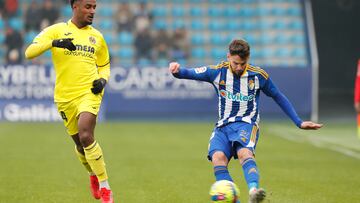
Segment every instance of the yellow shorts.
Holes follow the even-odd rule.
[[[89,112],[95,115],[97,115],[100,108],[101,103],[102,99],[102,95],[101,94],[95,95],[92,93],[88,93],[86,94],[81,96],[68,102],[58,102],[56,103],[58,110],[58,111],[64,122],[64,124],[67,129],[67,133],[70,135],[74,135],[78,133],[78,118],[80,113],[85,112]]]

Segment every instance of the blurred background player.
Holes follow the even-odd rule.
[[[91,26],[94,18],[96,6],[96,0],[71,0],[70,3],[73,11],[73,15],[71,19],[65,23],[58,23],[46,28],[34,39],[32,44],[27,48],[25,54],[27,59],[31,59],[50,49],[52,53],[52,58],[56,73],[56,78],[54,95],[54,99],[60,114],[64,121],[68,133],[72,138],[76,145],[76,153],[79,159],[88,171],[90,175],[91,189],[94,198],[101,199],[103,203],[113,203],[112,192],[109,185],[102,151],[99,145],[94,138],[94,131],[96,123],[96,119],[101,103],[103,95],[103,90],[106,84],[110,74],[110,65],[109,52],[105,41],[101,33]]]
[[[360,139],[360,60],[359,58],[358,62],[356,78],[355,82],[354,97],[354,107],[357,114],[357,129],[358,127],[357,134]]]
[[[261,89],[268,96],[273,98],[274,100],[299,128],[304,129],[318,129],[323,125],[309,121],[302,121],[289,101],[277,88],[268,75],[263,69],[249,64],[250,48],[247,42],[243,40],[233,40],[229,46],[229,52],[227,55],[227,62],[223,62],[215,66],[205,66],[193,69],[180,68],[180,64],[176,62],[169,63],[169,70],[176,78],[183,79],[189,79],[208,82],[214,86],[218,94],[219,102],[219,119],[209,141],[208,157],[212,162],[214,169],[214,173],[217,181],[222,180],[226,180],[233,181],[227,168],[229,162],[232,157],[239,160],[242,166],[244,175],[249,189],[249,203],[255,203],[260,202],[265,199],[265,190],[259,187],[259,173],[254,156],[256,146],[259,136],[259,99]]]

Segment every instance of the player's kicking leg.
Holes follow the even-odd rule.
[[[258,189],[254,187],[255,188],[251,188],[249,192],[249,203],[258,203],[262,202],[265,198],[266,197],[266,193],[264,189],[262,188],[258,188]]]
[[[72,136],[76,144],[77,144],[75,148],[75,152],[78,157],[80,161],[84,166],[88,172],[89,173],[90,183],[90,189],[92,194],[95,199],[100,199],[101,195],[100,196],[99,182],[97,177],[91,168],[85,157],[84,151],[82,145],[81,147],[80,142],[77,134]]]
[[[107,172],[106,171],[104,159],[101,147],[94,138],[94,130],[96,122],[96,117],[94,114],[87,112],[82,112],[79,116],[78,126],[79,132],[79,137],[82,147],[83,145],[86,160],[97,177],[99,181],[100,194],[102,203],[114,203],[112,192],[109,185],[108,180]]]

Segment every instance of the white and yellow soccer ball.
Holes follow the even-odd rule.
[[[211,201],[214,203],[240,203],[239,197],[240,193],[240,192],[238,188],[233,182],[226,180],[219,180],[221,181],[217,181],[211,186],[210,191]]]

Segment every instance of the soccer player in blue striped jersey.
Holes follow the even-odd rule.
[[[282,94],[264,70],[248,63],[250,56],[250,48],[247,42],[243,40],[233,40],[229,46],[229,52],[227,55],[227,61],[214,66],[206,66],[190,69],[180,67],[179,63],[175,62],[169,63],[169,70],[175,78],[184,79],[188,79],[208,82],[213,85],[218,95],[218,109],[219,119],[209,141],[208,157],[213,164],[216,180],[226,180],[233,181],[228,171],[227,167],[231,158],[239,159],[249,190],[249,203],[255,203],[260,202],[265,199],[265,190],[259,187],[259,173],[254,156],[256,146],[259,136],[259,110],[260,90],[268,96],[273,98],[274,100],[299,128],[304,129],[319,129],[323,125],[310,121],[302,121],[289,101],[284,94]]]

